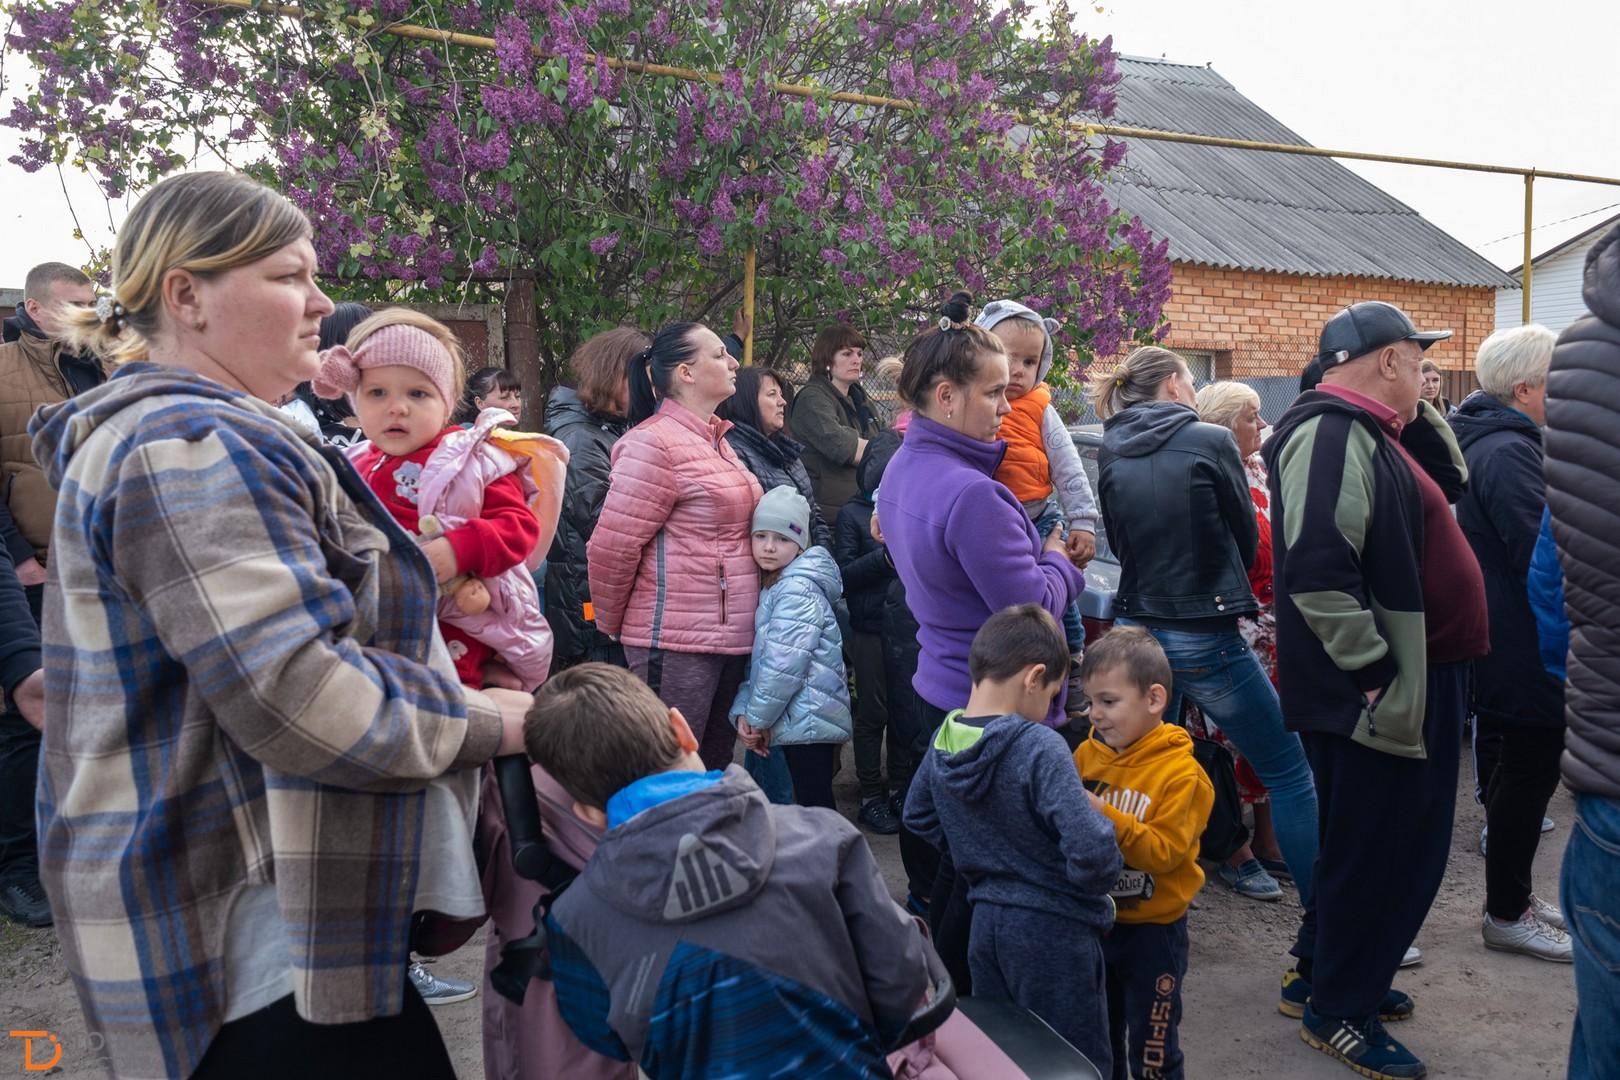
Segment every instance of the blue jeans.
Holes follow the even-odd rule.
[[[1561,875],[1561,903],[1573,942],[1575,979],[1578,1002],[1568,1069],[1569,1080],[1590,1080],[1613,1075],[1614,1064],[1620,1061],[1620,1028],[1614,1019],[1620,1016],[1620,918],[1616,914],[1615,898],[1620,895],[1620,800],[1578,793],[1575,798],[1576,817],[1564,857]]]
[[[771,803],[779,805],[794,805],[793,786],[786,757],[778,750],[763,758],[750,750],[745,750],[744,767]]]
[[[1080,654],[1084,651],[1085,637],[1080,607],[1078,600],[1068,606],[1063,612],[1062,626],[1071,654]],[[1049,500],[1043,513],[1034,523],[1037,530],[1043,540],[1055,527],[1065,526],[1063,535],[1066,539],[1069,531],[1066,527],[1066,521],[1055,499]]]
[[[1166,717],[1169,722],[1177,722],[1183,696],[1196,703],[1247,759],[1270,794],[1277,842],[1305,903],[1314,887],[1313,871],[1318,849],[1318,809],[1313,777],[1298,736],[1284,728],[1279,699],[1259,661],[1236,630],[1212,633],[1145,627],[1163,647],[1170,662],[1175,684]]]

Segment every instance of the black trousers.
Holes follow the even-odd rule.
[[[891,716],[890,724],[901,724],[900,743],[912,763],[906,772],[906,785],[900,792],[902,803],[910,784],[911,775],[927,750],[934,734],[943,722],[947,714],[914,694],[911,708],[904,713]],[[906,828],[903,824],[899,832],[899,844],[910,892],[918,898],[928,898],[934,893],[934,880],[939,862],[939,853],[932,845]]]
[[[8,699],[0,716],[0,886],[38,879],[35,804],[41,733],[25,720]],[[25,591],[36,625],[40,621],[43,586],[28,586]]]
[[[944,964],[960,997],[973,993],[969,955],[971,941],[972,907],[968,899],[968,884],[966,878],[956,873],[949,850],[941,850],[939,854],[932,892],[929,898],[929,927],[936,953]]]
[[[314,1024],[297,1017],[291,994],[264,1008],[220,1027],[193,1076],[193,1080],[282,1080],[292,1075],[304,1080],[347,1080],[361,1076],[387,1077],[391,1080],[455,1080],[456,1074],[438,1027],[427,1005],[407,980],[403,1009],[399,1015],[337,1025]]]
[[[832,784],[842,744],[785,745],[782,749],[792,781],[794,800],[798,805],[823,807],[836,809],[833,793]]]
[[[1529,907],[1533,865],[1541,834],[1541,823],[1560,778],[1560,760],[1564,745],[1564,727],[1522,725],[1478,718],[1479,736],[1495,743],[1499,749],[1494,769],[1488,774],[1485,793],[1488,833],[1486,864],[1486,913],[1506,922],[1519,919]]]
[[[1116,924],[1102,942],[1105,961],[1110,1038],[1113,1052],[1113,1080],[1150,1077],[1160,1080],[1179,1080],[1184,1074],[1178,1031],[1182,1010],[1181,990],[1188,964],[1189,942],[1186,915],[1171,924]]]
[[[1361,1020],[1373,1014],[1392,981],[1405,950],[1412,944],[1438,892],[1450,847],[1461,746],[1461,730],[1471,691],[1471,663],[1429,665],[1423,734],[1427,756],[1421,759],[1395,757],[1336,735],[1305,731],[1301,736],[1318,794],[1320,841],[1314,893],[1306,907],[1293,954],[1311,965],[1313,1010],[1322,1017]]]
[[[856,631],[851,636],[849,650],[853,659],[856,694],[853,739],[854,762],[861,801],[887,798],[890,784],[885,781],[882,765],[882,754],[885,732],[889,730],[891,773],[895,756],[894,737],[888,721],[888,701],[882,639],[879,634]]]

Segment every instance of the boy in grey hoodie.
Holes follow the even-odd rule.
[[[580,876],[558,896],[544,922],[560,1014],[582,1043],[605,1056],[636,1063],[649,1075],[689,1078],[794,1075],[889,1077],[885,1051],[923,1001],[930,984],[930,951],[916,922],[889,897],[870,850],[856,828],[832,809],[772,805],[741,768],[705,772],[686,721],[629,672],[606,664],[586,663],[556,675],[539,690],[525,730],[528,753],[574,797],[574,815],[606,831]]]
[[[1101,936],[1112,925],[1114,912],[1109,893],[1123,864],[1112,826],[1090,803],[1061,734],[1040,723],[1069,671],[1069,651],[1062,632],[1050,614],[1034,603],[1003,610],[987,620],[972,642],[969,664],[974,684],[966,708],[949,714],[916,772],[904,807],[905,826],[931,843],[949,850],[973,908],[968,957],[974,995],[1006,997],[1037,1015],[1109,1075],[1111,1059]]]

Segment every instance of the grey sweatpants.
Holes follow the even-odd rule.
[[[969,950],[973,994],[977,997],[1004,997],[1035,1014],[1083,1054],[1107,1077],[1113,1072],[1102,947],[1099,932],[1068,918],[1029,909],[979,902],[974,904]]]

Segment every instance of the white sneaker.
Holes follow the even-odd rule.
[[[1533,915],[1550,926],[1560,930],[1567,930],[1567,926],[1561,909],[1532,893],[1530,897],[1530,904],[1529,913]]]
[[[477,994],[477,988],[473,983],[438,976],[428,970],[422,962],[413,960],[408,966],[408,976],[425,1002],[430,1005],[444,1005],[468,1000]]]
[[[1419,965],[1422,961],[1423,955],[1420,949],[1415,946],[1411,946],[1405,952],[1398,966],[1404,968]]]
[[[1531,911],[1513,923],[1502,924],[1487,914],[1482,921],[1483,942],[1487,948],[1518,953],[1554,962],[1572,963],[1572,940],[1566,932],[1544,922]]]

